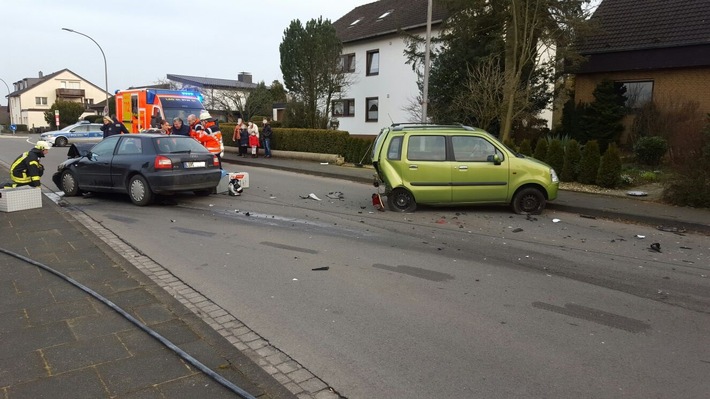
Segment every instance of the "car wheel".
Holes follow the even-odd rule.
[[[520,190],[516,193],[513,199],[512,204],[513,211],[517,214],[539,214],[544,210],[546,203],[545,197],[539,189],[529,187]]]
[[[142,206],[148,205],[153,199],[153,194],[146,180],[142,175],[136,175],[130,179],[127,190],[131,200],[135,205]]]
[[[192,192],[197,196],[203,197],[208,196],[214,192],[214,190],[212,189],[205,189],[201,190],[196,190]]]
[[[395,188],[388,196],[388,204],[390,209],[401,212],[413,212],[416,208],[416,202],[413,195],[407,190],[402,188]]]
[[[76,178],[72,172],[66,169],[60,176],[60,183],[62,191],[66,194],[64,195],[69,197],[76,196],[80,194],[80,192]]]
[[[62,137],[59,137],[55,139],[55,141],[54,145],[58,147],[62,147],[67,145],[68,141],[66,138]]]

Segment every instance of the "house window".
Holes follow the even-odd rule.
[[[653,81],[633,81],[631,82],[616,82],[617,87],[621,88],[622,87],[626,89],[625,95],[626,97],[626,107],[630,109],[639,109],[648,103],[652,101],[653,87]]]
[[[379,73],[379,50],[373,50],[367,52],[367,70],[366,72],[367,76],[378,75]]]
[[[349,54],[345,54],[341,56],[340,61],[340,69],[344,72],[355,72],[355,56],[354,52]]]
[[[366,98],[366,122],[378,122],[378,97],[372,97],[370,98]]]
[[[88,105],[92,105],[94,104],[94,100],[90,98],[86,98],[88,99],[85,99],[85,104]]]
[[[36,105],[47,105],[47,97],[35,97],[36,103]]]
[[[336,100],[332,102],[333,112],[333,116],[340,117],[351,117],[355,115],[355,103],[354,99],[346,99],[342,100]]]

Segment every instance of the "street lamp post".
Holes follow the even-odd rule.
[[[11,92],[8,85],[4,80],[0,78],[0,82],[1,80],[5,85],[7,89],[8,93],[7,102],[8,100],[8,113],[10,120],[10,124],[12,124],[12,116],[10,113],[10,98],[9,96]]]
[[[81,35],[86,37],[95,43],[99,48],[102,54],[104,62],[105,76],[105,90],[106,94],[105,103],[105,109],[108,110],[109,103],[108,102],[108,98],[109,94],[108,89],[107,63],[104,51],[98,43],[94,39],[87,35],[83,33],[67,28],[60,28],[63,30]]]

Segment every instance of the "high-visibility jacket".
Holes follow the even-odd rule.
[[[13,187],[25,185],[30,185],[36,187],[40,186],[40,179],[44,172],[44,168],[39,161],[39,158],[45,156],[40,149],[33,149],[22,154],[12,163],[10,173],[13,184]]]
[[[200,122],[196,122],[190,126],[190,136],[192,137],[202,144],[210,153],[222,156],[224,150],[221,131],[217,130],[213,131],[215,126],[213,121],[211,126],[206,129]]]

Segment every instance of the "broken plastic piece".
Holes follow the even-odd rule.
[[[327,266],[323,267],[321,267],[310,269],[313,271],[325,271],[329,270],[329,267]]]
[[[328,198],[335,199],[344,199],[344,195],[342,192],[338,191],[334,192],[331,192],[326,195]]]
[[[318,201],[322,200],[321,199],[317,197],[314,193],[310,193],[308,196],[308,198],[313,199]]]
[[[514,233],[522,232],[524,230],[521,228],[517,228],[511,231]]]
[[[384,206],[382,202],[381,196],[377,193],[373,193],[372,196],[372,202],[374,207],[379,211],[384,211]]]
[[[644,239],[645,237],[645,235],[638,235],[638,234],[634,236],[639,239]]]
[[[558,223],[562,220],[556,218],[551,220],[553,221],[552,222],[554,223]]]
[[[650,249],[652,250],[660,253],[661,251],[660,247],[660,243],[653,243],[650,245]]]

